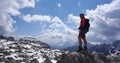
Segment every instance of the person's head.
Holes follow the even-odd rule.
[[[84,14],[81,13],[79,16],[80,18],[84,18]]]

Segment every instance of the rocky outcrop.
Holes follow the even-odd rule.
[[[118,58],[120,58],[120,54],[119,53],[116,57],[116,55],[110,56],[112,55],[108,56],[105,56],[105,55],[94,52],[88,51],[83,51],[79,52],[71,52],[67,54],[66,55],[63,59],[61,59],[61,63],[119,63],[120,61]],[[60,61],[58,62],[59,63],[60,63]],[[116,58],[118,59],[115,59]]]

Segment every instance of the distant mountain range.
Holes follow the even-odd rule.
[[[117,40],[111,44],[101,44],[95,45],[88,43],[88,46],[89,50],[94,51],[105,54],[106,55],[113,53],[120,52],[120,40]],[[74,46],[73,46],[65,48],[65,50],[74,51],[78,49],[78,46],[76,45]]]
[[[117,40],[111,44],[104,44],[96,45],[90,48],[91,51],[94,51],[105,54],[106,55],[113,53],[117,53],[115,52],[120,53],[120,40]]]

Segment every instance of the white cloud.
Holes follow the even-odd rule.
[[[35,5],[35,0],[0,0],[0,11],[9,13],[14,16],[17,15],[19,15],[21,12],[18,10],[26,7],[33,7],[34,9]]]
[[[57,45],[57,47],[63,47],[64,46],[65,47],[74,45],[77,41],[78,42],[77,38],[78,34],[78,31],[74,30],[73,29],[68,27],[68,25],[67,25],[58,17],[57,16],[53,17],[45,15],[32,15],[28,14],[28,15],[23,16],[23,19],[27,22],[40,22],[44,22],[45,26],[43,26],[43,23],[42,23],[42,27],[43,27],[39,36],[39,38],[40,40],[45,42],[53,46]],[[76,23],[74,24],[72,22],[76,21],[77,23],[79,18],[77,16],[73,16],[73,14],[69,14],[71,15],[68,15],[68,19],[69,25],[71,22],[71,24],[76,25]],[[66,45],[67,44],[69,45]]]
[[[60,3],[57,4],[58,7],[62,7]]]
[[[40,21],[44,21],[42,22],[46,21],[50,21],[51,19],[51,17],[47,15],[32,15],[32,17],[29,13],[28,15],[23,16],[23,20],[27,22],[31,22]]]
[[[67,20],[68,18],[69,24],[74,24],[72,25],[76,28],[77,27],[78,28],[80,23],[80,19],[79,16],[74,16],[73,14],[69,14]]]
[[[89,30],[93,33],[95,33],[91,35],[90,33],[88,34],[89,38],[92,37],[91,39],[95,39],[108,40],[115,40],[120,39],[119,37],[120,35],[120,31],[119,33],[120,29],[120,0],[114,0],[109,4],[98,5],[96,9],[94,10],[88,10],[86,11],[87,17],[91,18],[90,19],[91,25],[91,30]]]
[[[21,6],[21,8],[28,7],[33,7],[34,9],[35,5],[35,1],[37,0],[18,0],[18,2]]]
[[[40,40],[44,41],[48,43],[53,46],[57,47],[61,47],[65,48],[63,47],[74,45],[77,41],[77,32],[72,29],[71,29],[64,23],[63,22],[60,18],[59,20],[59,17],[55,16],[57,17],[55,17],[50,21],[52,22],[51,25],[48,26],[48,29],[42,31],[40,35]]]
[[[8,32],[14,32],[15,28],[14,30],[13,25],[15,22],[7,13],[1,13],[0,11],[0,34],[4,34]]]
[[[16,21],[13,20],[11,16],[11,15],[14,16],[20,15],[21,13],[19,10],[26,7],[33,7],[34,9],[35,5],[35,0],[0,0],[0,34],[4,34],[14,32],[15,31],[15,27],[14,29],[13,25]]]
[[[23,19],[27,22],[43,22],[42,24],[43,27],[39,36],[39,38],[40,40],[45,42],[53,46],[56,46],[57,44],[57,47],[63,47],[64,48],[65,47],[74,45],[77,41],[78,42],[77,38],[78,34],[78,31],[74,30],[67,25],[58,17],[57,16],[53,17],[46,15],[32,15],[28,14],[28,15],[23,16]],[[71,15],[68,15],[68,23],[71,24],[75,25],[78,24],[79,18],[77,16],[73,16],[73,14],[69,14]],[[73,22],[76,21],[76,23],[75,24],[71,23]],[[43,23],[44,23],[45,26],[43,26]]]

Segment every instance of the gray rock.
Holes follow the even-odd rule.
[[[82,51],[80,52],[72,52],[68,54],[67,55],[65,58],[65,62],[63,63],[112,63],[112,61],[104,55],[95,53],[93,55],[92,52],[88,51]],[[62,60],[61,59],[61,61],[62,61]]]
[[[29,62],[31,63],[38,63],[40,62],[36,59],[34,59]]]
[[[46,63],[52,63],[50,59],[49,58],[45,58],[47,59],[43,62]]]

